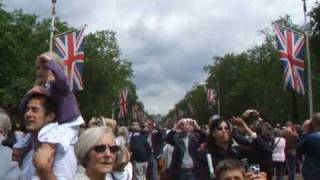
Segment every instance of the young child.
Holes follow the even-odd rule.
[[[36,86],[27,93],[22,100],[21,109],[24,110],[26,105],[26,101],[34,91],[44,91],[57,102],[58,109],[55,123],[51,123],[42,128],[37,137],[38,141],[43,144],[54,144],[56,153],[55,155],[54,168],[59,166],[55,166],[63,155],[68,151],[69,145],[73,146],[77,142],[80,125],[84,123],[84,121],[81,115],[75,96],[69,88],[69,83],[65,74],[63,63],[58,56],[52,53],[44,53],[36,58]],[[35,145],[30,141],[31,137],[31,134],[27,134],[26,136],[15,144],[14,148],[24,151],[30,148],[35,148]],[[57,168],[56,171],[64,171],[62,170]]]

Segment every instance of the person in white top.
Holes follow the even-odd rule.
[[[54,159],[53,168],[52,168],[57,179],[72,179],[76,170],[76,160],[73,147],[77,140],[79,131],[79,126],[84,123],[75,96],[69,88],[69,84],[68,79],[64,71],[64,66],[62,61],[56,54],[47,52],[42,54],[36,58],[36,86],[31,89],[23,98],[20,107],[25,116],[26,126],[30,125],[31,129],[29,130],[27,126],[28,134],[21,138],[17,138],[17,142],[14,146],[16,154],[26,152],[22,166],[24,173],[29,179],[37,177],[34,173],[35,171],[34,167],[30,165],[33,159],[37,154],[35,151],[39,145],[44,148],[39,148],[39,152],[44,149],[50,150],[53,156],[49,158]],[[39,129],[32,129],[33,122],[34,124],[33,116],[38,113],[32,109],[28,112],[27,106],[35,92],[51,98],[55,105],[55,111],[51,121],[44,122]],[[48,109],[46,104],[37,104],[45,110],[44,118],[46,118]]]
[[[273,166],[275,170],[276,179],[278,180],[282,180],[284,179],[285,169],[285,154],[286,140],[280,136],[280,131],[279,129],[275,129],[274,132],[275,136],[273,144],[273,151],[272,156]]]
[[[22,152],[18,150],[13,152],[13,159],[15,160],[22,161],[22,168],[24,177],[28,180],[33,179],[45,179],[49,180],[64,179],[72,179],[76,172],[77,164],[73,146],[69,144],[65,146],[61,144],[43,143],[38,139],[41,139],[41,135],[48,128],[55,123],[56,119],[57,106],[54,100],[44,91],[39,91],[42,89],[38,89],[38,91],[31,92],[31,93],[26,103],[25,109],[23,110],[24,116],[24,120],[26,128],[29,133],[24,139],[27,142],[18,142],[15,146],[21,145],[27,154],[18,154]],[[23,147],[23,145],[28,145],[27,147]]]

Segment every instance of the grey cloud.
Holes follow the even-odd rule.
[[[282,15],[288,14],[292,16],[295,23],[300,25],[303,21],[301,1],[275,0],[247,0],[225,1],[203,0],[192,0],[188,1],[182,0],[112,0],[108,1],[102,0],[58,0],[57,9],[57,15],[64,21],[75,27],[85,24],[89,25],[87,30],[91,32],[104,29],[113,29],[117,34],[117,38],[124,58],[132,61],[135,75],[134,81],[136,84],[139,97],[144,103],[146,108],[152,112],[164,114],[191,89],[193,83],[205,80],[206,74],[202,68],[207,65],[212,63],[212,57],[218,55],[222,56],[226,53],[243,51],[258,44],[263,40],[263,36],[259,36],[258,31],[270,25],[271,21]],[[3,0],[8,9],[22,9],[29,13],[38,14],[41,18],[50,17],[50,1],[36,0]],[[307,1],[310,10],[311,2]]]

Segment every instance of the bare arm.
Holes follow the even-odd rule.
[[[36,168],[38,175],[40,178],[41,179],[52,180],[56,180],[57,178],[54,174],[53,169],[53,165],[56,149],[55,145],[53,144],[43,143],[45,144],[41,144],[41,146],[37,148],[34,154],[33,159],[33,163]]]

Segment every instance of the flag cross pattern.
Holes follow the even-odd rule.
[[[283,72],[284,84],[284,89],[291,89],[297,92],[298,94],[303,95],[305,94],[304,81],[304,36],[296,33],[291,30],[283,28],[278,25],[275,25],[276,40],[277,44],[278,52],[284,73]]]
[[[83,90],[83,83],[81,73],[82,73],[84,58],[83,46],[84,32],[84,27],[82,27],[82,28],[60,36],[55,37],[55,42],[56,52],[61,58],[63,60],[66,67],[68,78],[68,80],[70,84],[70,90]]]
[[[214,103],[212,104],[216,103],[216,94],[214,90],[210,88],[208,88],[207,93],[207,99],[209,103]]]
[[[128,90],[122,90],[120,94],[120,96],[119,105],[120,109],[118,117],[121,118],[122,118],[126,117],[128,113],[127,108],[127,100]]]
[[[138,105],[133,105],[132,108],[132,116],[134,120],[138,120],[138,110],[139,112],[138,107],[139,109]]]

